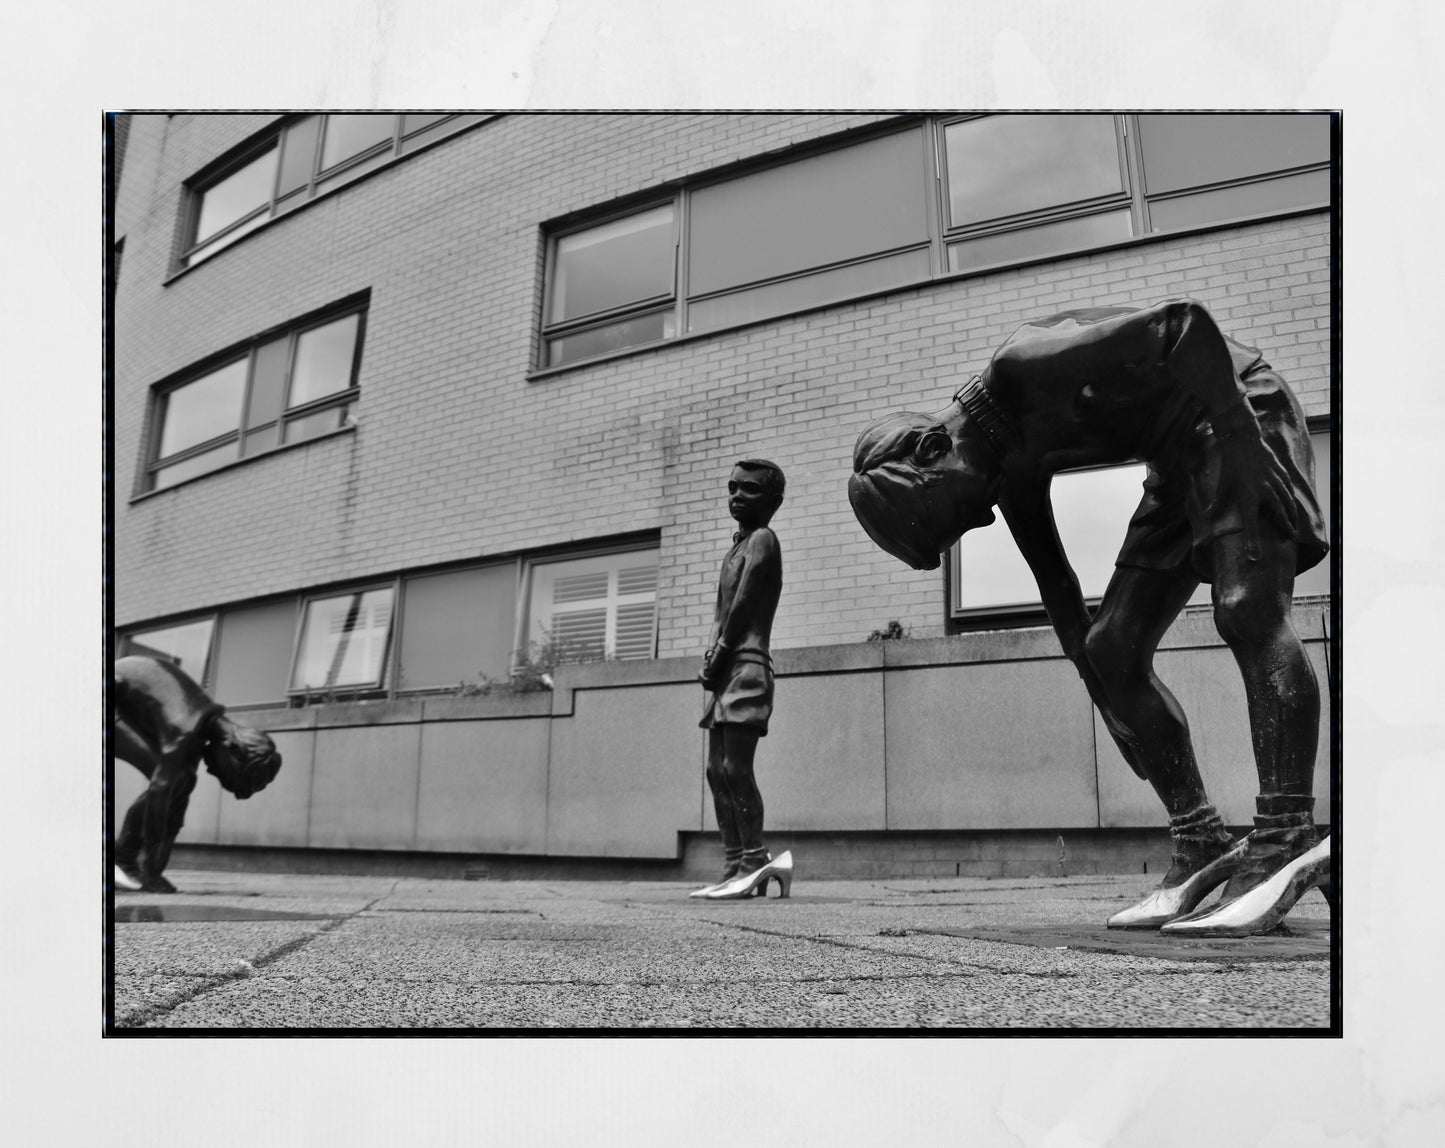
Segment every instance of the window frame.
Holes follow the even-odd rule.
[[[1151,243],[1168,237],[1241,226],[1258,221],[1329,210],[1329,198],[1292,201],[1256,212],[1215,214],[1153,231],[1150,205],[1232,188],[1262,185],[1310,172],[1331,173],[1337,158],[1333,151],[1322,160],[1151,195],[1146,188],[1139,114],[1130,112],[1020,113],[1010,115],[1107,115],[1112,118],[1121,191],[950,227],[946,128],[999,113],[905,115],[788,150],[722,167],[591,213],[581,212],[541,223],[539,230],[545,256],[541,260],[540,313],[530,380],[691,339],[712,337],[727,331],[889,293],[1089,253]],[[687,293],[691,270],[691,196],[700,190],[921,128],[923,135],[923,172],[927,241],[871,255],[840,260],[691,296]],[[548,321],[555,289],[557,240],[669,203],[674,206],[675,264],[673,294],[556,324]],[[799,300],[691,330],[690,305],[922,250],[927,247],[927,273],[887,287],[861,287],[818,301]],[[952,270],[949,251],[968,240],[1033,234],[1050,225],[1104,217],[1127,213],[1128,235],[1063,238]],[[549,361],[552,340],[622,319],[671,309],[674,334],[555,363]],[[1257,114],[1335,116],[1326,112],[1282,112]]]
[[[534,643],[533,635],[534,625],[533,598],[536,591],[536,570],[540,567],[598,558],[621,557],[630,554],[651,554],[655,556],[659,573],[658,583],[653,589],[653,607],[651,652],[647,658],[618,659],[604,647],[603,660],[649,661],[656,660],[660,628],[660,587],[661,553],[660,538],[618,541],[586,547],[573,547],[521,557],[516,629],[512,657],[514,671],[529,657]]]
[[[353,585],[308,591],[298,595],[298,610],[285,691],[289,705],[306,704],[310,698],[330,695],[352,700],[368,700],[388,697],[393,694],[396,668],[394,664],[398,649],[399,612],[402,594],[401,576],[394,576],[389,578],[375,579]],[[381,590],[391,590],[391,598],[384,649],[378,662],[379,672],[377,678],[361,683],[325,685],[314,687],[293,685],[302,655],[301,641],[306,631],[310,607],[317,602],[351,596],[360,596]]]
[[[117,634],[118,644],[117,658],[129,656],[151,656],[138,654],[133,649],[136,635],[158,631],[171,630],[202,622],[211,623],[202,675],[196,676],[188,670],[182,670],[203,689],[210,691],[217,665],[221,610],[214,609],[207,611],[143,622],[125,628]]]
[[[631,318],[643,318],[671,310],[674,317],[674,331],[678,330],[678,309],[684,272],[682,264],[684,195],[674,192],[668,196],[654,198],[549,231],[546,236],[540,353],[546,369],[562,369],[578,362],[592,361],[600,356],[589,356],[556,364],[547,364],[552,343],[561,339],[585,333]],[[560,321],[550,320],[557,288],[557,265],[559,241],[670,205],[672,209],[672,282],[670,291]],[[620,353],[673,340],[677,337],[675,333],[609,353]]]
[[[387,165],[406,159],[426,148],[497,117],[497,113],[316,113],[287,114],[182,182],[183,205],[178,246],[173,262],[172,277],[202,264],[243,237],[233,234],[244,228],[255,231]],[[204,194],[274,149],[278,155],[267,200],[201,242],[196,237]],[[390,139],[321,168],[326,130],[333,115],[386,114],[393,120]],[[310,119],[320,120],[305,181],[283,193],[281,189],[288,136]],[[409,114],[441,114],[446,117],[407,132],[405,117]]]
[[[356,420],[350,419],[341,426],[293,441],[285,441],[285,429],[292,423],[334,407],[348,406],[359,400],[360,377],[370,300],[369,290],[264,332],[215,354],[151,387],[149,403],[149,431],[145,439],[145,459],[140,470],[137,497],[159,493],[239,464],[354,428]],[[192,384],[242,361],[247,364],[236,428],[163,456],[159,453],[169,411],[170,396]],[[293,385],[298,343],[303,335],[353,315],[358,317],[347,387],[292,407],[287,405]],[[280,409],[275,419],[253,427],[248,424],[255,387],[256,361],[260,350],[285,338],[287,342]],[[166,485],[155,484],[161,471],[232,443],[237,442],[237,455],[214,467]],[[246,436],[273,426],[278,430],[275,444],[246,453]]]
[[[966,607],[960,606],[961,576],[960,541],[953,544],[944,554],[944,575],[943,579],[946,634],[958,634],[982,630],[1047,624],[1047,615],[1031,573],[1026,587],[1036,597],[1019,603]],[[1333,439],[1329,415],[1307,417],[1305,429],[1314,450],[1317,438],[1325,440],[1326,457]],[[1325,518],[1327,532],[1334,546],[1334,528],[1330,489],[1322,485],[1316,477],[1316,495]],[[1053,477],[1126,468],[1141,465],[1140,459],[1122,462],[1070,468],[1060,471]],[[1210,604],[1209,586],[1202,581],[1185,606],[1185,610],[1208,608]],[[1084,601],[1093,610],[1103,600],[1101,595],[1085,595]],[[1297,584],[1292,595],[1297,599],[1318,596],[1316,591],[1301,591]],[[1138,505],[1137,501],[1127,510],[1130,517]],[[1124,526],[1130,519],[1120,520]]]

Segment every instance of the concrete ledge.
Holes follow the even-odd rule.
[[[348,727],[420,723],[423,715],[423,702],[419,699],[401,699],[397,700],[326,704],[316,707],[316,727],[321,728]]]
[[[491,695],[466,697],[448,696],[424,698],[421,721],[466,721],[545,716],[551,713],[553,705],[552,691],[540,690],[526,693],[500,693]]]

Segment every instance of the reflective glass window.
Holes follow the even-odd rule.
[[[338,320],[302,333],[298,336],[289,397],[287,407],[295,407],[350,387],[360,319],[358,314],[350,314]]]
[[[513,563],[408,578],[405,583],[402,610],[399,689],[422,689],[452,686],[486,677],[495,680],[505,679],[510,668],[514,633],[517,573]]]
[[[163,405],[163,421],[157,457],[164,458],[238,428],[250,359],[245,357],[167,393]]]
[[[345,687],[379,686],[382,682],[391,622],[393,589],[387,587],[311,600],[306,605],[291,687],[295,691]]]
[[[675,253],[672,204],[668,204],[622,219],[557,239],[550,319],[554,322],[569,320],[673,292]]]
[[[320,167],[324,170],[352,156],[360,154],[393,138],[396,116],[389,114],[331,114],[326,116]]]
[[[194,242],[199,243],[252,212],[270,202],[276,173],[277,151],[274,144],[262,155],[199,193],[200,197]]]
[[[1007,114],[979,118],[949,125],[944,131],[949,195],[949,227],[956,227],[1125,192],[1113,115],[1053,115]]]
[[[698,189],[691,195],[689,223],[689,295],[698,295],[926,242],[929,237],[925,188],[922,128],[890,135]]]
[[[213,695],[218,702],[233,706],[284,702],[295,634],[297,603],[293,598],[282,602],[224,610],[221,617],[215,662]]]
[[[209,617],[198,620],[154,629],[134,631],[126,636],[124,655],[150,656],[174,664],[200,685],[205,686],[210,656],[215,619]]]
[[[1282,170],[1328,162],[1330,158],[1330,120],[1327,114],[1264,113],[1260,114],[1152,114],[1139,116],[1142,162],[1147,193],[1151,195],[1225,181],[1251,178]]]

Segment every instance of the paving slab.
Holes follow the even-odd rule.
[[[1156,933],[1106,930],[1107,916],[1151,887],[1139,876],[794,882],[794,897],[738,902],[692,901],[687,882],[461,881],[179,871],[177,895],[119,894],[115,897],[113,1029],[118,1036],[140,1028],[207,1030],[636,1030],[937,1028],[942,1029],[1290,1029],[1326,1035],[1332,1019],[1328,905],[1306,897],[1276,934],[1263,938],[1178,940]]]

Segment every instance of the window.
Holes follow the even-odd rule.
[[[154,401],[154,434],[144,483],[146,490],[160,490],[235,461],[348,426],[356,395],[365,313],[362,304],[350,303],[350,311],[331,311],[262,337],[235,352],[221,365],[157,389]]]
[[[1086,600],[1094,604],[1101,598],[1111,576],[1130,521],[1141,497],[1146,467],[1142,464],[1064,472],[1055,476],[1049,491],[1058,533]],[[1035,614],[1042,610],[1036,582],[1000,514],[992,525],[968,532],[954,547],[949,561],[949,601],[953,618],[960,621],[1011,614]],[[1317,431],[1310,436],[1316,463],[1316,491],[1328,525],[1330,480],[1329,433]],[[1330,593],[1328,559],[1300,576],[1294,587],[1295,596]],[[1207,605],[1210,601],[1210,587],[1202,584],[1189,599],[1188,605]]]
[[[124,636],[122,656],[150,656],[176,665],[201,686],[207,685],[215,617],[206,617],[197,620],[150,629],[133,631]]]
[[[398,114],[333,114],[290,117],[261,137],[189,180],[189,222],[180,266],[194,266],[276,217],[401,156],[491,117],[479,114],[411,113]]]
[[[225,609],[221,614],[214,658],[213,695],[217,701],[229,706],[280,704],[285,702],[299,606],[294,597],[282,601]]]
[[[562,660],[649,659],[656,655],[656,620],[657,550],[630,551],[534,564],[530,572],[530,589],[524,646],[552,644],[562,655]]]
[[[515,562],[405,578],[401,617],[398,689],[413,690],[451,687],[483,677],[504,680],[511,666],[518,574]]]
[[[974,272],[1098,248],[1169,231],[1329,206],[1330,117],[1321,113],[1197,115],[1013,114],[930,118],[729,178],[697,182],[644,209],[551,231],[540,363],[553,367],[923,282],[936,275]]]
[[[308,600],[305,605],[290,686],[291,693],[339,689],[352,690],[379,689],[384,684],[394,591],[392,585]]]
[[[547,360],[551,366],[675,335],[673,304],[676,258],[676,242],[673,204],[667,204],[558,238],[553,247],[553,281],[548,315]]]

